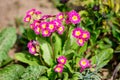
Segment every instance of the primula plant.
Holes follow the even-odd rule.
[[[84,28],[84,26],[81,27],[81,19],[82,17],[74,10],[69,11],[65,12],[61,12],[55,15],[46,15],[42,14],[42,12],[35,9],[32,9],[27,11],[23,21],[29,23],[29,28],[27,28],[27,34],[26,36],[28,41],[26,45],[28,51],[17,53],[15,56],[16,59],[27,64],[32,67],[29,67],[28,67],[27,71],[21,76],[22,80],[59,80],[57,79],[64,80],[101,80],[101,76],[99,74],[99,69],[106,65],[109,61],[113,52],[114,51],[110,48],[105,49],[107,50],[96,50],[96,52],[92,54],[91,47],[90,43],[91,44],[90,40],[92,35],[90,35],[89,29]],[[37,70],[33,68],[33,66],[39,66]],[[30,74],[26,73],[31,70]],[[106,55],[109,53],[108,57]],[[36,73],[33,72],[36,70]]]

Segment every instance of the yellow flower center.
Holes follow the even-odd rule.
[[[64,63],[64,59],[59,60],[63,63]]]
[[[45,32],[44,30],[44,34],[48,34],[48,33],[47,29]]]
[[[62,19],[63,17],[63,15],[61,15],[60,14],[59,19]]]
[[[60,72],[61,68],[57,67],[59,68],[56,68],[57,71]]]
[[[61,27],[57,29],[60,31],[62,31],[64,29]]]
[[[81,37],[86,38],[87,36],[87,34],[83,34],[83,36]]]
[[[28,14],[33,15],[35,13],[32,11]]]
[[[33,46],[32,49],[33,53],[35,50],[35,48]]]
[[[79,43],[83,43],[83,40],[81,39],[79,39]]]
[[[52,25],[51,23],[49,26],[50,29],[53,29],[54,27],[53,23]]]
[[[72,18],[74,21],[78,20],[77,16],[74,15]]]
[[[42,24],[42,28],[46,28],[46,24]]]
[[[84,66],[87,64],[86,61],[82,61],[81,64]]]
[[[75,34],[77,36],[79,36],[81,34],[80,31],[76,31]]]
[[[27,16],[26,21],[30,21],[30,18],[28,17]]]
[[[37,28],[37,32],[40,32],[40,28]]]

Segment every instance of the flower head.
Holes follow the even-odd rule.
[[[63,34],[64,30],[64,26],[62,26],[58,28],[57,29],[58,34]]]
[[[52,22],[54,22],[56,27],[60,27],[61,25],[61,21],[59,20],[55,20]]]
[[[40,21],[38,20],[34,20],[33,24],[35,25],[33,26],[40,26]]]
[[[47,28],[50,32],[54,32],[56,29],[55,23],[53,22],[48,22],[48,24]]]
[[[24,22],[30,22],[31,18],[31,16],[30,15],[26,15],[24,18]]]
[[[41,30],[39,26],[35,26],[34,31],[37,35],[39,35]]]
[[[90,33],[87,31],[83,31],[81,38],[85,39],[83,40],[88,40],[90,37]]]
[[[64,64],[62,65],[66,64],[67,59],[66,58],[65,56],[60,56],[60,58],[59,56],[57,60],[59,64]]]
[[[64,72],[63,71],[63,66],[60,64],[59,64],[55,66],[54,71],[60,73]]]
[[[27,45],[28,48],[32,46],[33,46],[33,45],[32,41],[29,41]]]
[[[85,39],[80,38],[76,40],[78,41],[77,42],[79,46],[83,46],[85,41],[83,40]]]
[[[32,47],[29,47],[29,53],[34,54],[36,54],[36,48],[34,46],[30,46]]]
[[[83,32],[82,28],[75,28],[72,33],[72,35],[76,38],[81,38],[81,36]]]
[[[35,13],[35,9],[31,9],[27,11],[27,15],[33,15]]]
[[[79,63],[79,64],[83,70],[84,69],[90,67],[90,61],[84,58],[80,60]]]
[[[41,22],[40,24],[40,28],[43,30],[47,28],[48,23],[46,22]]]
[[[48,29],[44,29],[43,31],[42,29],[42,36],[44,37],[48,37],[52,34],[51,33]]]
[[[73,10],[68,13],[69,21],[70,21],[74,24],[76,24],[80,22],[80,17],[78,13],[75,11]]]
[[[63,20],[64,18],[64,14],[60,12],[57,16],[56,16],[58,20]]]

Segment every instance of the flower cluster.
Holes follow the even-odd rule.
[[[63,71],[64,65],[65,65],[67,60],[65,56],[60,56],[60,58],[59,56],[57,60],[58,62],[59,63],[55,66],[54,71],[57,72],[62,73]]]
[[[88,31],[84,31],[82,28],[78,27],[79,28],[75,28],[72,33],[73,37],[75,37],[77,40],[77,44],[78,42],[79,46],[83,46],[85,41],[87,41],[90,37],[90,33]]]
[[[30,53],[34,55],[38,52],[38,49],[37,48],[39,47],[39,43],[37,41],[33,40],[29,42],[28,42],[27,46],[29,50],[29,54]]]
[[[28,11],[24,19],[25,22],[30,22],[31,23],[30,26],[31,29],[35,31],[34,32],[36,33],[36,35],[42,34],[43,37],[49,37],[53,32],[57,32],[59,34],[63,34],[64,30],[64,26],[62,25],[62,21],[64,18],[64,14],[62,13],[60,13],[56,15],[43,15],[42,17],[42,13],[39,11],[37,11],[37,13],[35,9],[32,9]]]
[[[90,61],[84,58],[80,60],[79,63],[79,64],[81,68],[80,72],[81,72],[85,71],[83,70],[90,67],[91,66]]]

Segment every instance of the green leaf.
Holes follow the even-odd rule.
[[[63,80],[68,80],[68,73],[67,72],[63,72],[64,77]]]
[[[19,80],[20,76],[22,75],[24,71],[24,67],[20,65],[14,64],[15,65],[11,65],[7,66],[1,70],[0,71],[0,80]]]
[[[115,38],[119,40],[117,41],[120,41],[120,31],[117,27],[113,25],[112,29],[112,33]]]
[[[8,55],[8,52],[10,49],[14,44],[16,40],[16,32],[15,28],[10,27],[12,28],[7,28],[3,30],[2,31],[0,34],[0,67],[6,64],[11,61],[11,59]]]
[[[49,80],[47,77],[43,76],[42,76],[38,79],[41,80]]]
[[[27,67],[25,71],[21,77],[21,79],[19,80],[38,80],[40,76],[46,72],[47,68],[44,66],[39,66],[41,65],[37,66],[35,65],[33,66],[34,65]]]
[[[103,67],[112,59],[113,53],[113,49],[112,48],[109,48],[99,51],[99,53],[98,53],[94,56],[91,58],[92,62],[92,64],[96,64],[97,68],[96,66],[96,69],[99,69]]]
[[[69,63],[67,62],[65,65],[66,68],[72,73],[73,73],[73,71]]]
[[[34,31],[30,29],[27,29],[27,35],[26,35],[29,40],[35,40],[36,35]]]
[[[52,49],[49,43],[46,41],[40,38],[38,38],[39,44],[40,42],[40,47],[42,51],[43,54],[42,55],[45,62],[49,65],[50,65],[51,60],[52,62],[52,56],[51,58],[52,53]]]
[[[61,54],[62,45],[61,38],[56,34],[52,34],[52,39],[54,47],[54,53],[57,57],[60,52]]]
[[[25,53],[20,52],[22,53],[16,53],[15,55],[15,59],[20,61],[24,63],[26,63],[30,65],[39,65],[40,62],[38,60],[35,56],[30,54],[31,53],[23,52]]]

